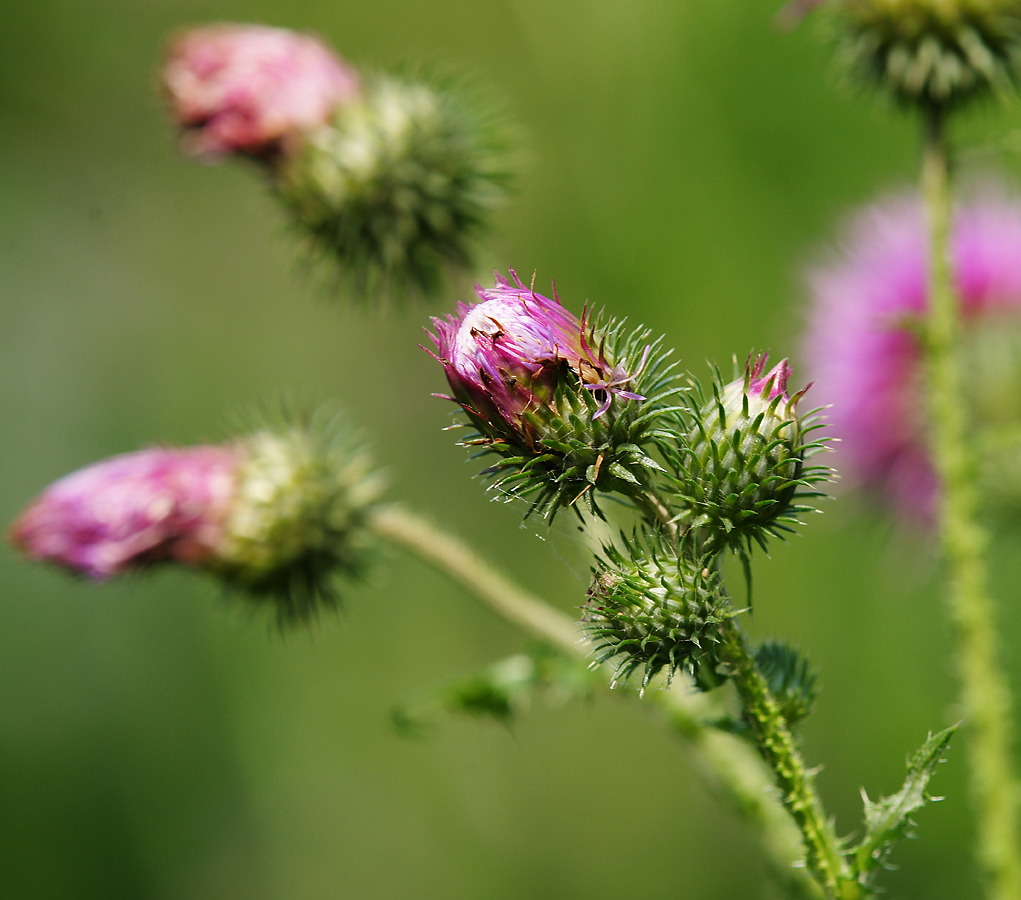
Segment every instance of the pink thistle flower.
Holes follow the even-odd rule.
[[[475,285],[480,304],[459,303],[455,315],[432,319],[436,334],[429,334],[439,353],[434,355],[443,365],[453,397],[489,436],[533,447],[539,438],[529,415],[548,403],[561,379],[572,374],[583,388],[596,394],[600,404],[591,417],[597,420],[609,411],[614,395],[624,400],[642,400],[646,398],[625,388],[643,370],[649,351],[648,346],[634,373],[607,361],[601,348],[597,351],[588,345],[585,322],[563,307],[554,293],[554,300],[536,293],[532,287],[526,287],[511,269],[512,283],[497,274],[495,287],[488,289]]]
[[[927,250],[924,216],[916,195],[903,195],[868,208],[852,220],[841,254],[827,265],[818,266],[807,274],[812,298],[804,352],[816,381],[816,397],[832,407],[828,414],[833,434],[842,442],[836,447],[853,482],[879,490],[907,517],[930,519],[939,487],[927,452],[918,327],[926,309]],[[1021,313],[1021,205],[990,193],[960,205],[956,211],[951,244],[952,265],[961,301],[966,335],[975,335],[983,324],[994,324]]]
[[[10,529],[10,539],[30,559],[52,562],[98,581],[162,559],[196,565],[214,556],[223,538],[223,527],[235,490],[239,453],[234,447],[200,446],[186,449],[153,449],[117,456],[72,473],[50,486],[26,509]]]
[[[267,157],[288,149],[286,145],[296,136],[327,124],[338,107],[360,96],[359,75],[316,37],[282,29],[253,25],[218,24],[188,31],[173,44],[162,76],[176,120],[185,131],[184,147],[192,155],[214,159],[230,153]]]

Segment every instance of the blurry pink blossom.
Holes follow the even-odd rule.
[[[284,149],[288,138],[327,123],[338,106],[360,95],[359,75],[314,36],[259,25],[217,24],[188,31],[173,43],[162,75],[176,120],[186,132],[184,146],[193,155],[214,158],[231,153],[262,156]]]

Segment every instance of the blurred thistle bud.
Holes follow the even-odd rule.
[[[662,469],[646,452],[664,437],[657,429],[660,417],[676,410],[664,404],[679,393],[667,354],[660,351],[661,339],[648,343],[649,331],[640,328],[626,334],[621,323],[580,320],[561,305],[555,291],[552,300],[525,286],[511,269],[512,283],[497,275],[493,289],[476,288],[480,304],[458,304],[456,315],[432,319],[437,360],[442,364],[453,396],[436,395],[458,402],[477,432],[461,443],[503,458],[484,473],[494,478],[494,487],[508,498],[537,494],[530,510],[552,518],[560,507],[572,506],[584,496],[591,512],[599,514],[592,489],[638,497],[648,486],[651,476]]]
[[[328,124],[338,107],[355,100],[361,93],[359,75],[316,37],[283,29],[255,25],[223,23],[189,30],[173,41],[163,73],[163,81],[175,119],[184,132],[183,148],[190,154],[211,160],[233,153],[271,161],[296,149],[304,134]]]
[[[803,422],[796,408],[807,387],[790,397],[786,390],[791,371],[786,359],[764,374],[768,354],[748,358],[743,376],[725,385],[716,371],[710,399],[698,387],[699,409],[692,416],[692,426],[675,459],[679,497],[690,512],[690,525],[706,534],[705,551],[717,552],[726,546],[743,552],[754,540],[764,547],[767,535],[790,530],[805,507],[794,505],[795,498],[818,495],[799,490],[829,478],[829,468],[804,466],[806,458],[823,447],[817,442],[806,443],[806,437],[819,426],[813,416]]]
[[[720,626],[735,614],[726,597],[716,565],[709,559],[691,559],[685,552],[677,553],[660,536],[649,536],[626,541],[624,551],[607,545],[595,565],[582,620],[586,633],[594,645],[595,665],[614,660],[617,665],[612,684],[640,669],[642,691],[659,671],[666,669],[668,681],[678,669],[688,672],[702,691],[722,684],[727,677],[717,654],[721,640]]]
[[[510,129],[482,98],[448,80],[442,81],[375,75],[367,79],[361,101],[340,108],[330,126],[310,133],[300,152],[285,161],[276,174],[275,189],[307,241],[310,259],[332,260],[339,265],[336,281],[364,295],[437,292],[449,271],[467,271],[473,265],[475,241],[507,194],[513,173]]]
[[[1014,86],[1021,56],[1021,0],[819,0],[794,0],[780,15],[789,23],[818,5],[831,9],[840,52],[854,74],[862,80],[886,90],[899,102],[931,108],[956,105],[994,89]]]
[[[380,496],[383,482],[363,451],[335,420],[313,419],[306,426],[261,430],[227,444],[175,449],[158,448],[117,456],[84,468],[52,484],[22,514],[10,529],[10,541],[30,559],[50,562],[99,581],[160,562],[174,562],[210,571],[231,587],[240,588],[257,601],[273,603],[280,622],[312,619],[320,607],[337,604],[331,579],[336,575],[355,576],[363,570],[369,546],[365,519]]]
[[[514,169],[512,130],[478,89],[456,84],[454,79],[373,74],[362,77],[313,36],[253,25],[216,25],[188,32],[173,45],[163,76],[174,116],[185,132],[185,148],[194,155],[212,159],[232,152],[262,162],[272,190],[288,211],[311,261],[332,263],[334,284],[363,296],[435,292],[450,271],[464,271],[472,267],[475,241],[507,194]]]

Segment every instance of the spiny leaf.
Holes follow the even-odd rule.
[[[897,841],[910,836],[914,823],[910,817],[913,812],[938,799],[927,794],[928,783],[958,727],[954,725],[929,737],[908,762],[908,774],[900,792],[874,802],[869,799],[863,789],[865,836],[853,852],[861,883],[865,884],[873,870],[886,864],[886,859]]]

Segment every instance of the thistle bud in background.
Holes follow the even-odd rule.
[[[648,342],[649,331],[640,328],[625,335],[622,323],[581,320],[554,299],[538,294],[511,270],[512,282],[498,276],[494,288],[475,287],[480,304],[458,304],[456,315],[432,319],[437,360],[442,364],[455,402],[459,404],[477,432],[462,443],[502,458],[485,473],[494,477],[494,486],[507,498],[536,494],[532,509],[551,518],[560,507],[571,506],[585,496],[590,511],[598,513],[593,490],[635,496],[644,490],[652,474],[662,469],[647,453],[663,436],[657,430],[660,418],[674,409],[664,404],[679,393],[659,341]]]
[[[218,24],[187,31],[173,43],[163,73],[163,81],[175,120],[184,132],[184,150],[205,160],[236,154],[272,160],[293,152],[306,134],[328,124],[337,108],[356,99],[361,92],[359,75],[316,37],[277,28],[239,24]]]
[[[274,605],[280,622],[310,619],[322,605],[335,606],[334,575],[355,576],[364,568],[369,544],[364,520],[380,496],[382,482],[363,451],[335,421],[315,420],[306,427],[265,429],[223,445],[146,450],[101,461],[61,479],[45,490],[10,528],[10,541],[30,559],[52,563],[99,581],[158,563],[177,563],[209,571],[231,587],[241,589],[256,600]]]
[[[889,92],[898,102],[931,108],[957,105],[993,89],[1011,87],[1015,82],[1021,55],[1021,0],[823,0],[793,0],[781,15],[790,22],[819,5],[831,9],[840,52],[855,77]]]
[[[735,614],[725,596],[718,571],[710,560],[694,560],[669,548],[661,538],[651,536],[644,540],[638,538],[626,543],[625,553],[610,545],[597,560],[582,619],[588,637],[594,644],[595,664],[617,660],[614,683],[638,670],[642,671],[642,691],[657,673],[665,669],[669,680],[677,670],[687,671],[702,690],[709,690],[727,679],[716,653],[720,641],[719,626]]]
[[[277,199],[285,206],[311,260],[331,262],[332,282],[363,296],[435,291],[449,273],[471,267],[475,240],[507,193],[513,169],[511,131],[477,89],[468,90],[449,79],[372,74],[362,77],[313,36],[253,25],[216,25],[188,32],[173,45],[163,76],[174,117],[184,130],[186,150],[205,159],[232,153],[259,160]]]
[[[713,382],[711,399],[703,396],[676,461],[679,494],[688,511],[691,526],[707,533],[706,551],[717,552],[725,546],[743,550],[754,540],[763,546],[767,535],[790,530],[803,508],[793,504],[799,490],[827,478],[829,469],[803,466],[806,458],[822,447],[817,443],[806,443],[806,436],[817,427],[814,420],[802,421],[797,412],[798,403],[807,387],[791,396],[786,391],[792,370],[785,359],[765,373],[768,356],[764,354],[747,360],[743,376],[725,385],[717,372]]]

